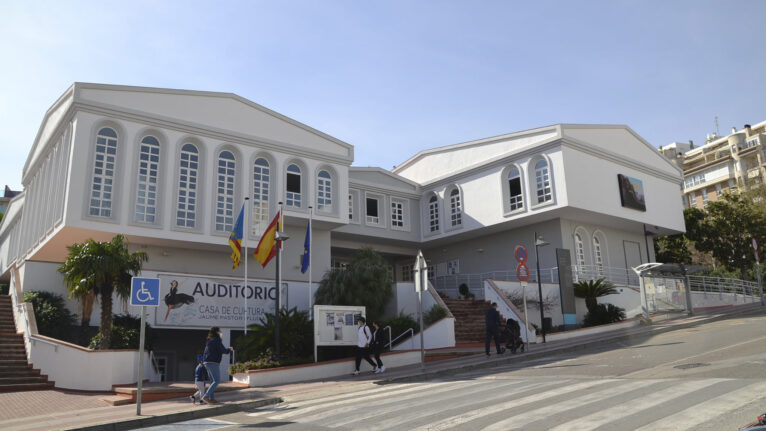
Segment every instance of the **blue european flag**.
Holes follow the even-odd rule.
[[[301,272],[305,274],[310,265],[310,249],[311,227],[311,220],[309,220],[306,233],[304,244],[304,249],[303,253],[301,257]]]

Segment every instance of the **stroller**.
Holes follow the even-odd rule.
[[[506,322],[505,328],[500,335],[502,342],[505,343],[505,347],[515,354],[520,347],[522,353],[524,350],[524,344],[520,334],[520,327],[517,321],[509,318]]]

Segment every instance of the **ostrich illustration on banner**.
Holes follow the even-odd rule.
[[[195,302],[195,300],[193,296],[182,293],[178,293],[178,282],[174,279],[170,284],[170,289],[169,293],[165,295],[164,300],[168,308],[165,317],[164,321],[167,321],[169,314],[172,309],[176,309],[181,307],[185,304],[191,304]]]

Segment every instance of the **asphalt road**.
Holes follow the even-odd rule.
[[[364,383],[341,387],[329,385],[325,388],[291,397],[278,406],[154,428],[152,430],[214,430],[263,429],[287,431],[308,430],[509,430],[513,429],[570,431],[579,430],[736,430],[752,421],[766,409],[766,316],[756,315],[721,320],[653,336],[643,336],[601,347],[478,370],[432,381],[383,385]]]

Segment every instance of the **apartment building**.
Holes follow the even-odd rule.
[[[708,135],[705,144],[695,148],[692,142],[685,144],[673,143],[660,149],[660,153],[683,168],[684,182],[682,190],[682,201],[685,207],[705,208],[711,202],[719,199],[722,194],[731,190],[746,191],[763,184],[766,173],[765,157],[762,144],[766,133],[766,120],[753,126],[747,124],[741,129],[732,128],[730,135],[720,137],[715,133]]]

